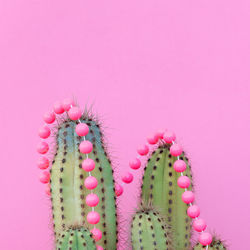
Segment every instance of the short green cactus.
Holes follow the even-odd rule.
[[[162,143],[152,154],[148,161],[144,171],[141,197],[143,203],[150,203],[165,215],[168,223],[171,226],[173,234],[173,243],[174,249],[179,250],[189,249],[190,245],[191,229],[190,224],[191,220],[186,213],[188,206],[187,204],[183,203],[181,196],[183,192],[177,184],[177,180],[180,175],[172,168],[175,160],[171,155],[169,151],[170,145]],[[187,163],[187,169],[183,174],[188,176],[191,180],[192,173],[191,175],[190,165],[187,158],[183,154],[179,157]],[[191,185],[189,189],[191,189]]]
[[[159,213],[151,208],[145,208],[145,207],[136,212],[133,218],[131,229],[131,233],[132,245],[133,249],[150,249],[159,250],[166,249],[170,250],[172,245],[171,240],[171,234],[169,226],[166,225],[164,218],[161,217]]]
[[[225,243],[220,240],[215,236],[214,235],[213,240],[209,247],[209,250],[225,250],[227,249]],[[203,246],[199,243],[197,243],[193,249],[194,250],[205,250],[206,248],[206,246]]]
[[[91,236],[90,232],[82,227],[78,227],[80,228],[69,228],[58,235],[57,244],[56,250],[70,250],[68,249],[75,250],[80,250],[78,249],[87,250],[95,250],[96,248],[94,240]]]
[[[56,239],[61,235],[61,232],[75,225],[83,225],[86,221],[87,214],[92,209],[86,205],[85,198],[91,191],[84,187],[84,180],[89,174],[82,169],[81,164],[85,156],[79,152],[79,145],[83,138],[78,136],[75,131],[76,122],[67,119],[58,127],[57,140],[57,151],[51,169],[51,197],[53,214],[54,228]],[[92,142],[93,146],[93,150],[89,155],[90,158],[94,159],[96,164],[95,168],[91,174],[96,177],[98,181],[98,186],[94,191],[99,197],[100,202],[94,209],[99,213],[101,218],[97,226],[103,233],[102,239],[97,243],[104,248],[111,250],[116,248],[117,235],[116,216],[116,205],[114,188],[113,171],[103,143],[102,136],[98,123],[85,113],[80,120],[89,125],[89,132],[85,139]]]

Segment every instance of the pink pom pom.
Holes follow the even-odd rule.
[[[132,182],[133,180],[133,175],[131,173],[127,172],[124,176],[123,174],[122,180],[123,182],[128,184]]]
[[[171,142],[175,141],[176,138],[175,133],[174,133],[170,131],[166,131],[163,136],[163,140],[167,143],[173,143]]]
[[[77,128],[75,128],[77,135],[82,136],[86,136],[88,134],[89,130],[89,128],[87,124],[83,123],[79,123],[76,127]]]
[[[63,100],[62,106],[65,111],[69,111],[70,107],[75,105],[73,99],[69,98],[67,98]]]
[[[47,186],[46,184],[45,191],[48,196],[51,196],[50,188],[50,184],[48,184]]]
[[[85,187],[90,190],[95,189],[97,187],[98,183],[97,179],[96,178],[92,176],[88,176],[85,180],[84,183]]]
[[[41,137],[39,138],[45,139],[49,137],[51,133],[50,128],[49,127],[45,125],[46,126],[41,127],[38,132],[38,135]]]
[[[210,245],[212,242],[212,236],[211,234],[207,232],[204,232],[200,234],[199,239],[200,244],[204,246]]]
[[[158,139],[163,139],[164,134],[166,130],[162,129],[161,129],[157,131],[155,135],[156,135]]]
[[[53,123],[55,120],[55,115],[53,111],[48,111],[50,112],[45,113],[43,117],[44,121],[49,124]]]
[[[37,163],[38,167],[38,168],[43,169],[47,169],[49,166],[49,160],[45,157],[43,157],[39,159]]]
[[[88,158],[84,160],[83,160],[82,164],[82,168],[87,172],[88,172],[92,171],[95,167],[95,163],[93,159]]]
[[[195,231],[200,232],[204,231],[205,230],[207,226],[205,221],[202,219],[200,218],[193,221],[193,227]]]
[[[182,195],[182,199],[184,203],[188,204],[193,202],[195,198],[194,193],[191,191],[185,191]]]
[[[83,141],[82,141],[79,146],[79,149],[81,153],[86,154],[90,153],[93,149],[93,146],[91,142],[87,140]]]
[[[180,176],[177,181],[178,186],[181,188],[188,188],[190,184],[190,179],[186,176]]]
[[[58,101],[58,102],[55,103],[53,109],[54,107],[54,111],[56,114],[60,114],[64,113],[64,109],[62,103]]]
[[[185,161],[181,160],[177,160],[174,162],[174,166],[173,166],[176,172],[184,172],[186,169],[186,165]]]
[[[97,228],[93,228],[91,231],[92,234],[94,239],[96,240],[94,241],[98,241],[101,240],[102,236],[102,232],[98,229]]]
[[[154,134],[153,134],[147,137],[147,139],[148,143],[152,145],[156,144],[158,141],[158,137]]]
[[[82,114],[81,109],[78,107],[71,107],[69,111],[68,112],[69,118],[72,120],[79,120]]]
[[[123,187],[121,185],[117,184],[115,184],[115,192],[116,196],[118,196],[122,195],[123,191]]]
[[[180,156],[182,153],[182,147],[178,144],[174,143],[176,144],[174,144],[170,147],[170,151],[171,155],[176,156]]]
[[[138,154],[142,156],[147,155],[149,151],[149,147],[146,145],[144,145],[140,147],[137,149]]]
[[[129,162],[130,168],[135,170],[139,169],[141,165],[141,161],[137,158],[134,159]]]
[[[101,245],[96,245],[96,249],[99,250],[103,250],[103,247],[99,246]]]
[[[39,143],[37,147],[37,152],[41,154],[44,154],[48,152],[49,148],[48,143],[47,143],[43,141]]]
[[[92,211],[88,213],[87,218],[88,223],[92,224],[96,224],[100,221],[100,217],[99,213],[95,211]]]
[[[198,206],[197,205],[193,205],[191,206],[187,209],[187,213],[189,217],[194,218],[198,217],[200,214],[200,210]]]
[[[39,178],[41,183],[42,183],[46,184],[49,183],[50,177],[50,173],[48,171],[44,171],[40,176],[40,178]]]
[[[86,204],[91,207],[93,207],[97,206],[99,202],[99,198],[96,194],[92,193],[91,193],[87,195],[86,198]]]

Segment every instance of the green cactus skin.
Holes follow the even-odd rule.
[[[165,249],[169,250],[172,249],[171,244],[171,237],[169,228],[166,224],[164,219],[160,216],[158,212],[151,209],[141,209],[134,215],[133,220],[131,226],[131,230],[132,248],[135,250],[161,250]]]
[[[90,232],[87,230],[83,228],[74,229],[72,228],[66,229],[68,230],[62,232],[59,236],[57,241],[57,245],[56,250],[70,250],[68,249],[75,250],[80,250],[78,249],[85,250],[95,250],[96,248],[94,240],[91,236]]]
[[[76,122],[67,119],[58,127],[57,140],[57,151],[52,163],[50,185],[51,183],[51,196],[55,238],[57,239],[61,231],[76,225],[83,225],[86,221],[86,217],[91,208],[86,205],[85,200],[86,196],[91,192],[84,187],[84,181],[88,174],[81,167],[81,163],[86,156],[80,153],[78,147],[83,138],[78,136],[75,131]],[[96,177],[98,181],[98,186],[93,192],[99,196],[100,203],[94,208],[99,213],[101,218],[96,227],[102,231],[103,235],[102,239],[97,244],[108,250],[116,249],[117,238],[116,199],[114,189],[113,171],[111,167],[111,163],[106,153],[99,124],[93,119],[86,114],[81,117],[81,122],[85,122],[89,127],[89,132],[85,139],[92,142],[93,146],[93,151],[89,154],[89,158],[95,160],[96,168],[92,171],[92,175]],[[94,226],[88,225],[90,229]]]
[[[211,250],[226,250],[227,248],[225,244],[225,243],[218,239],[216,238],[218,237],[213,237],[213,241],[212,242],[209,246],[208,249]],[[203,246],[199,243],[197,243],[193,249],[194,250],[202,250],[206,249],[206,246]]]
[[[167,218],[167,223],[171,226],[173,234],[173,243],[174,249],[179,250],[190,249],[191,242],[190,241],[192,231],[191,230],[191,219],[188,217],[187,212],[188,205],[183,202],[181,196],[184,191],[177,184],[177,180],[180,174],[173,169],[173,165],[176,159],[176,157],[171,156],[169,151],[170,145],[162,143],[152,154],[148,161],[144,171],[141,197],[143,202],[146,204],[151,204]],[[187,157],[183,154],[179,157],[187,163],[187,170],[182,173],[191,179],[192,176]],[[192,183],[188,189],[192,190]]]

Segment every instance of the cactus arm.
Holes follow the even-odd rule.
[[[177,186],[177,180],[180,174],[174,171],[173,166],[175,159],[170,155],[169,150],[169,146],[164,144],[160,146],[152,155],[152,156],[144,170],[144,175],[142,189],[142,202],[150,203],[154,206],[165,215],[167,219],[167,223],[172,227],[173,231],[173,244],[177,250],[189,249],[190,245],[190,240],[191,234],[190,223],[191,219],[187,215],[186,210],[187,212],[188,205],[182,202],[181,196],[184,191]],[[191,179],[191,171],[189,166],[187,169],[183,174],[189,176]],[[181,157],[185,160],[188,166],[187,159],[182,155]]]

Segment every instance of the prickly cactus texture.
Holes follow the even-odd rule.
[[[57,245],[56,250],[70,250],[68,249],[75,250],[80,250],[78,249],[85,250],[95,250],[96,248],[94,240],[91,236],[90,232],[82,227],[78,228],[70,228],[64,231],[58,235]]]
[[[227,249],[225,245],[225,243],[224,243],[216,237],[213,237],[213,240],[208,249],[211,250],[225,250]],[[194,250],[205,250],[206,248],[206,246],[203,246],[199,243],[197,243],[193,249]]]
[[[180,175],[173,169],[173,165],[176,159],[170,153],[168,144],[162,144],[151,155],[144,170],[141,199],[142,198],[142,203],[151,204],[165,216],[166,216],[167,222],[172,227],[173,241],[173,245],[174,249],[179,250],[189,249],[190,247],[191,228],[190,224],[191,220],[188,216],[186,211],[189,206],[182,201],[182,195],[183,191],[177,184],[177,180]],[[179,157],[187,163],[187,170],[182,174],[187,175],[191,179],[191,172],[187,157],[183,154]],[[191,189],[192,185],[188,188]]]
[[[64,232],[76,225],[86,225],[86,215],[91,211],[91,207],[87,206],[85,202],[85,197],[92,192],[84,187],[84,180],[89,174],[82,169],[81,164],[86,155],[80,153],[79,148],[79,144],[84,139],[76,134],[75,129],[77,122],[66,119],[59,127],[56,140],[57,142],[57,150],[52,164],[50,184],[51,184],[51,195],[54,229],[56,239],[60,238]],[[99,197],[100,203],[94,208],[101,216],[100,222],[95,226],[102,231],[102,239],[97,243],[105,249],[111,250],[116,248],[117,235],[116,218],[116,204],[114,188],[113,172],[110,161],[105,150],[101,131],[97,122],[86,114],[81,117],[81,122],[86,123],[89,127],[89,132],[85,138],[93,143],[93,150],[88,156],[95,161],[95,168],[91,174],[98,179],[98,185],[94,191]],[[84,249],[86,248],[74,248],[73,249]],[[90,229],[94,226],[89,226]],[[78,231],[74,234],[79,234]]]
[[[171,237],[169,228],[166,224],[164,218],[162,218],[158,212],[153,210],[149,208],[143,208],[138,210],[134,216],[131,227],[131,233],[132,245],[133,249],[153,250],[160,250],[165,249],[169,250],[173,248],[171,248]]]

